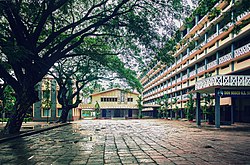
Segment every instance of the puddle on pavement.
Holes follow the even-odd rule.
[[[209,145],[205,145],[205,146],[202,147],[204,148],[213,148],[213,147]]]

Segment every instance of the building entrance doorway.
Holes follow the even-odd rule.
[[[128,117],[131,118],[132,118],[132,110],[130,108],[128,111]]]
[[[114,111],[114,117],[121,117],[121,110],[117,109],[115,110]]]
[[[104,117],[105,119],[106,115],[106,110],[104,110],[106,109],[102,110],[102,117]]]

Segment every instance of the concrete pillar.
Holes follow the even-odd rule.
[[[207,58],[205,58],[205,70],[207,70],[207,66],[208,62]]]
[[[231,51],[233,60],[234,59],[235,55],[234,54],[234,43],[231,44]],[[234,69],[234,61],[233,61],[231,66],[232,66],[231,70],[233,73]]]
[[[197,14],[195,17],[195,25],[197,25],[199,20],[199,16]]]
[[[56,103],[57,99],[56,88],[56,80],[51,80],[51,120],[55,121],[56,119],[56,110],[57,112]]]
[[[219,34],[219,29],[220,31],[219,27],[220,29],[218,22],[216,25],[216,32],[218,36]]]
[[[197,126],[200,126],[201,124],[201,115],[200,100],[200,93],[197,92],[196,95],[196,122]]]
[[[216,55],[217,65],[219,65],[219,52],[217,50]],[[216,68],[216,75],[219,75],[219,68]]]
[[[215,88],[215,126],[216,128],[220,128],[220,99],[219,92],[219,88]]]
[[[231,98],[231,124],[234,124],[234,111],[233,113],[234,109],[234,101],[232,96]]]

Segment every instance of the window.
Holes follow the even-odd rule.
[[[118,99],[116,98],[101,98],[101,102],[117,102]]]
[[[43,90],[42,93],[42,98],[44,99],[49,98],[50,100],[51,96],[51,91],[49,90]]]
[[[128,102],[133,102],[133,98],[128,98]]]
[[[57,117],[60,117],[62,112],[62,109],[60,108],[61,109],[57,109]]]
[[[42,109],[42,117],[50,117],[50,109]]]

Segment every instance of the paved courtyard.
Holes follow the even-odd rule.
[[[161,120],[86,120],[76,122],[72,124],[33,135],[5,142],[0,144],[0,164],[25,164],[29,165],[34,164],[86,164],[95,165],[108,164],[112,165],[125,164],[129,165],[138,164],[197,164],[201,165],[212,164],[220,165],[227,164],[250,164],[250,131],[231,131],[199,129],[188,125],[182,122]]]

